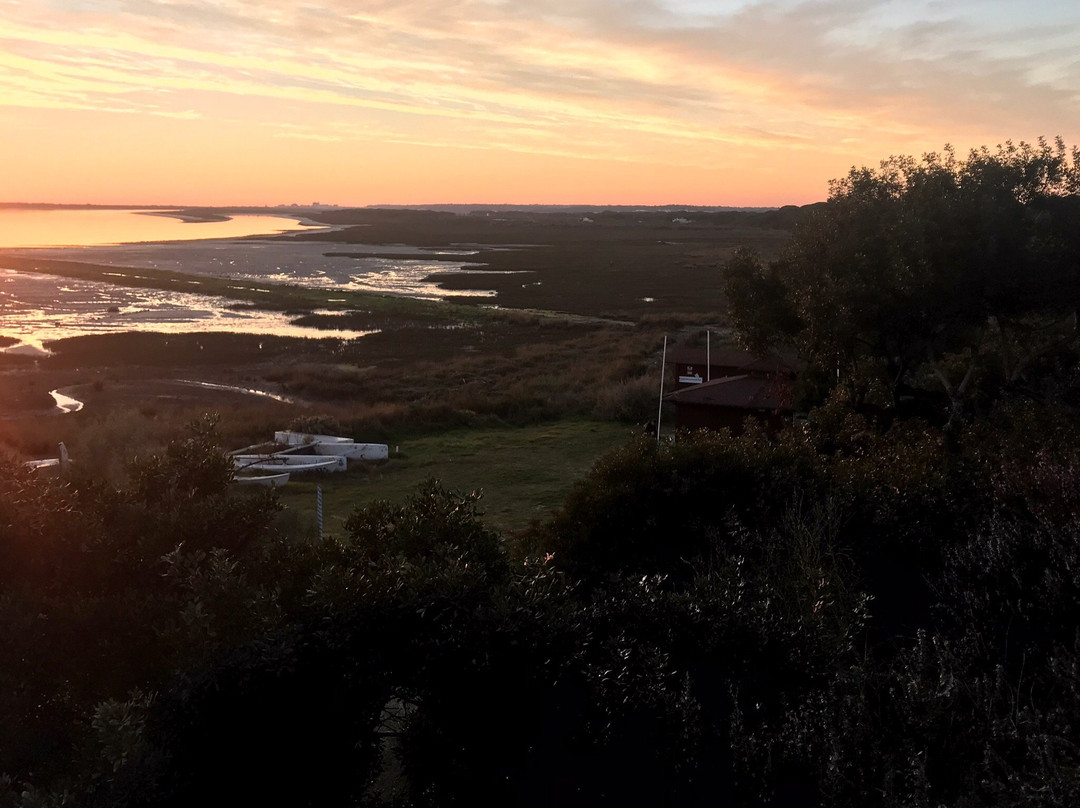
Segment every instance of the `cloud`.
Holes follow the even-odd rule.
[[[838,2],[809,2],[790,7],[772,2],[748,7],[711,28],[686,30],[675,36],[668,46],[683,53],[707,74],[743,70],[790,92],[792,108],[885,117],[916,128],[1007,128],[1042,123],[1077,132],[1077,97],[1064,84],[1041,81],[1038,69],[1053,60],[1062,75],[1075,76],[1075,62],[1066,50],[1046,52],[1047,25],[1029,22],[1005,33],[981,28],[959,16],[923,22],[902,17],[884,22],[874,17],[890,3]],[[1074,25],[1055,29],[1059,39],[1080,45],[1080,30]],[[1043,43],[1040,66],[1029,52],[1035,42]]]
[[[429,148],[490,148],[564,157],[730,165],[733,147],[760,156],[779,148],[811,158],[852,154],[853,147],[904,151],[913,144],[1002,136],[1063,135],[1074,142],[1080,134],[1079,22],[1050,4],[1031,3],[1024,16],[1005,24],[974,13],[986,4],[908,0],[541,0],[525,3],[506,0],[108,0],[0,5],[0,106],[226,120],[280,138],[417,144]]]
[[[1042,75],[1057,74],[1056,84],[1045,80],[1023,58],[995,55],[1008,44],[1001,35],[981,35],[953,20],[902,23],[856,43],[850,35],[888,3],[843,1],[747,4],[730,14],[684,24],[674,8],[655,2],[568,2],[549,0],[526,4],[468,0],[384,2],[318,4],[143,0],[116,4],[113,12],[83,11],[79,25],[58,16],[51,25],[10,23],[7,41],[23,52],[33,49],[55,84],[55,73],[47,66],[65,63],[70,82],[97,82],[102,98],[129,84],[205,90],[210,83],[223,93],[280,97],[304,92],[326,104],[358,105],[439,117],[460,112],[484,116],[492,122],[541,114],[565,120],[603,116],[626,122],[666,120],[673,130],[705,124],[722,127],[747,116],[802,123],[805,131],[842,113],[897,115],[902,105],[911,115],[982,126],[1011,112],[1016,118],[1046,117],[1048,110],[1076,114],[1076,100],[1063,85],[1077,75],[1063,50],[1054,69],[1042,66]],[[1013,32],[1011,42],[1035,41],[1046,31],[1037,26]],[[67,58],[49,49],[60,39],[66,43]]]

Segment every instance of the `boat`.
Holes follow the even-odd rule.
[[[302,471],[312,470],[331,471],[346,471],[349,461],[362,460],[366,461],[385,460],[389,457],[388,446],[384,444],[357,443],[351,438],[328,435],[288,431],[276,431],[272,443],[255,444],[230,453],[237,469],[279,470]]]
[[[274,435],[274,442],[289,446],[300,446],[315,443],[337,443],[350,444],[354,442],[351,438],[321,434],[297,432],[289,430],[283,431],[276,431]]]
[[[23,466],[31,471],[36,471],[48,468],[64,468],[71,462],[68,451],[64,443],[60,442],[58,446],[58,457],[38,460],[24,461]]]
[[[340,456],[356,460],[385,460],[389,456],[387,444],[357,443],[352,438],[320,434],[289,431],[276,431],[274,438],[276,443],[289,446],[293,452],[310,451],[317,455],[330,456]]]
[[[54,468],[60,466],[60,460],[57,458],[49,458],[51,459],[46,459],[27,461],[23,463],[24,467],[25,467],[32,471],[36,471],[47,468]]]
[[[336,472],[345,470],[347,462],[344,457],[322,457],[287,455],[265,455],[263,456],[237,456],[233,458],[236,470],[267,471],[297,473],[309,471]]]
[[[290,476],[289,472],[250,476],[234,476],[233,482],[243,485],[256,485],[270,487],[278,487],[289,482]]]
[[[327,464],[336,470],[345,470],[347,466],[347,459],[343,457],[331,456],[324,457],[311,454],[297,454],[286,452],[278,452],[276,453],[266,453],[235,455],[232,456],[234,464],[237,468],[246,468],[252,463],[271,464],[283,467],[301,466],[316,463]]]
[[[388,458],[388,447],[383,444],[329,443],[316,442],[312,445],[315,454],[322,456],[342,456],[352,460],[382,460]]]

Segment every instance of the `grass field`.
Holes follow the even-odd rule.
[[[531,520],[544,517],[558,507],[573,483],[585,475],[600,456],[626,442],[636,430],[624,424],[586,420],[564,420],[554,423],[517,427],[459,429],[413,439],[397,447],[390,445],[391,459],[384,463],[339,474],[299,478],[280,490],[287,520],[304,522],[313,531],[317,485],[323,486],[324,532],[341,535],[343,522],[357,506],[378,499],[401,499],[429,478],[435,478],[452,490],[464,492],[482,489],[481,509],[489,526],[505,533],[526,527]]]

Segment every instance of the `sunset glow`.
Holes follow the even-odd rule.
[[[344,205],[435,202],[762,205],[811,202],[826,197],[828,179],[887,156],[1056,135],[1080,142],[1079,9],[1053,2],[814,1],[564,0],[517,4],[500,0],[322,0],[306,3],[241,0],[0,0],[0,141],[5,165],[2,201],[137,204],[267,205],[318,202]]]

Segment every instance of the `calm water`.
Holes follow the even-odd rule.
[[[490,291],[455,292],[438,287],[438,275],[469,270],[475,266],[465,261],[434,261],[424,250],[404,245],[345,245],[252,236],[312,229],[294,219],[265,215],[237,216],[225,222],[191,223],[159,215],[143,215],[133,211],[87,210],[0,210],[0,245],[12,254],[127,267],[168,269],[196,275],[265,281],[332,289],[369,291],[437,300],[457,294],[492,296]],[[6,269],[0,251],[0,335],[21,340],[14,350],[42,347],[48,340],[121,330],[166,332],[221,331],[299,336],[355,338],[363,334],[346,331],[323,331],[292,326],[281,313],[228,309],[234,301],[199,294],[196,281],[190,293],[137,289]],[[380,251],[411,256],[386,260],[369,255]],[[360,257],[327,256],[331,251],[347,251]],[[474,255],[472,250],[461,250],[453,257]]]
[[[179,241],[241,237],[310,229],[293,217],[265,215],[236,215],[226,221],[204,222],[190,222],[156,212],[143,213],[136,210],[68,209],[4,209],[0,210],[0,248],[56,246],[90,246],[142,242]]]

